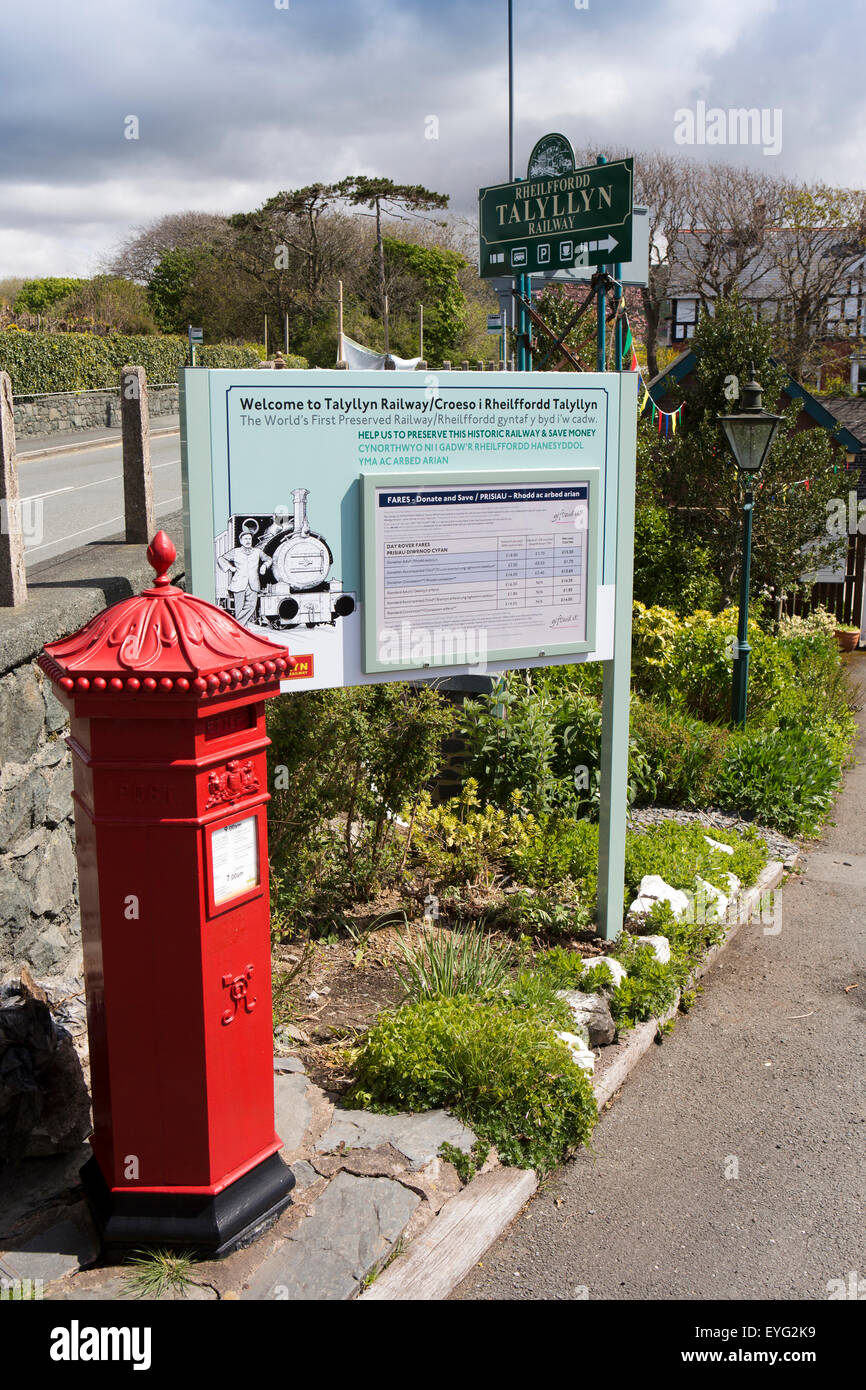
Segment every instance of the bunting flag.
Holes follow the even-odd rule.
[[[673,412],[663,411],[654,401],[644,380],[636,355],[633,338],[625,306],[624,296],[620,302],[619,311],[623,317],[625,332],[622,355],[625,369],[636,372],[639,384],[639,394],[638,417],[642,416],[649,406],[651,410],[651,421],[657,425],[658,433],[666,436],[674,436],[686,402],[682,402]]]
[[[620,302],[620,311],[622,315],[625,330],[622,351],[622,357],[625,368],[630,371],[638,371],[638,363],[632,334],[625,307],[625,300],[624,295]]]

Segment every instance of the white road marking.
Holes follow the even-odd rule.
[[[43,500],[51,496],[67,492],[74,489],[71,485],[60,488],[41,494],[23,494],[21,500]]]
[[[27,548],[26,554],[31,555],[42,549],[61,544],[68,540],[72,540],[79,536],[103,527],[112,525],[116,522],[124,522],[124,516],[118,516],[95,524],[92,526],[60,538],[56,538],[39,546],[31,548]]]

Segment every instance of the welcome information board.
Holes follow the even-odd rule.
[[[225,608],[250,629],[285,643],[297,661],[290,685],[298,690],[386,680],[488,672],[568,661],[611,659],[613,652],[617,487],[621,449],[634,451],[636,384],[630,375],[529,373],[525,374],[190,370],[182,372],[181,397],[187,572],[191,591]]]

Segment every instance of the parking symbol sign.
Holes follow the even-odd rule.
[[[537,249],[538,264],[548,263],[550,259],[550,244],[540,244]]]

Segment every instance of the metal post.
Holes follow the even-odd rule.
[[[637,376],[629,373],[621,378],[619,429],[619,474],[616,506],[607,509],[616,515],[606,517],[602,584],[614,586],[614,624],[613,659],[603,662],[602,718],[600,763],[601,783],[598,872],[597,920],[599,933],[604,940],[614,940],[621,934],[624,912],[624,885],[628,776],[634,527],[637,400]]]
[[[739,727],[743,727],[746,721],[748,676],[749,670],[750,646],[748,640],[748,623],[750,572],[750,558],[754,493],[749,485],[745,494],[744,504],[743,549],[741,564],[737,649],[733,665],[732,702],[732,722]]]
[[[618,316],[615,323],[614,360],[614,368],[615,372],[621,372],[623,368],[622,358],[623,340],[623,326],[622,317]],[[622,264],[616,263],[613,270],[614,277],[620,286],[616,291],[617,295],[621,295]]]
[[[513,52],[513,0],[508,0],[507,9],[508,57],[508,154],[509,182],[514,181],[514,119]]]
[[[606,357],[605,323],[606,303],[606,295],[603,280],[597,290],[597,371],[601,372],[605,371]],[[596,163],[601,166],[607,162],[605,156],[599,155]],[[603,275],[607,267],[603,265],[599,269]]]
[[[424,329],[424,316],[423,303],[420,306],[419,335],[419,358],[424,359],[423,337]]]

